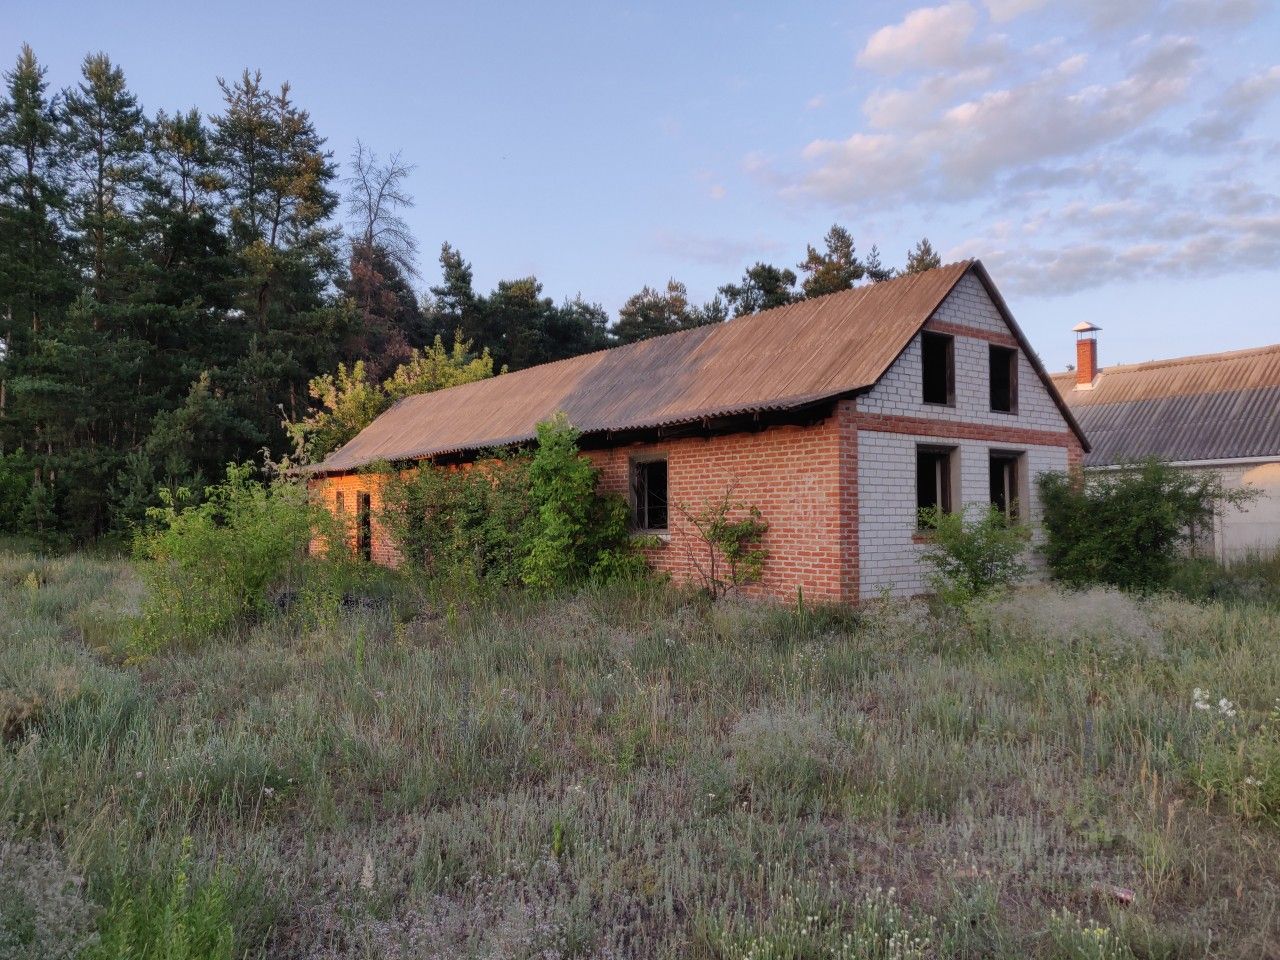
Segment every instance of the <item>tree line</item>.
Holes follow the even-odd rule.
[[[556,302],[533,276],[500,281],[488,294],[476,291],[471,264],[449,243],[440,252],[441,279],[419,294],[418,247],[403,215],[414,203],[406,185],[413,168],[397,154],[383,160],[360,144],[343,170],[286,83],[274,88],[255,70],[218,82],[223,103],[217,113],[145,111],[121,69],[103,52],[86,56],[74,86],[52,91],[45,68],[24,44],[0,89],[0,533],[25,533],[48,541],[87,540],[137,523],[163,490],[195,496],[231,463],[268,453],[314,460],[340,444],[396,398],[774,307],[894,276],[875,248],[860,258],[849,231],[836,224],[794,269],[758,262],[704,304],[694,304],[681,282],[640,289],[615,317],[580,295]],[[941,263],[927,239],[908,254],[903,273],[927,269]]]

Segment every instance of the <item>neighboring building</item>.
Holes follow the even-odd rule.
[[[1212,530],[1198,532],[1197,544],[1224,560],[1280,548],[1280,344],[1254,349],[1100,368],[1097,364],[1097,327],[1086,323],[1077,325],[1077,363],[1075,371],[1053,375],[1056,383],[1093,445],[1084,462],[1086,469],[1105,469],[1155,456],[1187,470],[1209,470],[1218,474],[1227,488],[1248,488],[1257,491],[1257,498],[1243,510],[1226,506],[1215,519]]]
[[[402,400],[318,467],[310,486],[328,508],[356,513],[357,549],[379,562],[396,563],[394,549],[379,529],[377,477],[357,472],[369,462],[463,462],[493,448],[530,442],[537,424],[562,410],[582,433],[581,446],[601,471],[601,487],[629,497],[637,530],[660,535],[662,545],[650,553],[654,566],[680,579],[691,578],[694,543],[680,507],[695,511],[733,485],[735,499],[759,507],[768,526],[763,577],[749,592],[793,600],[801,587],[806,598],[853,601],[889,591],[903,596],[925,590],[918,507],[996,503],[1034,522],[1040,514],[1034,476],[1080,463],[1085,439],[979,261],[967,261],[709,326],[701,327]]]

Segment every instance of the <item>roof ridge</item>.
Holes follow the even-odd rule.
[[[1099,368],[1099,375],[1109,372],[1129,372],[1217,362],[1280,351],[1280,343],[1220,352],[1197,354],[1123,364],[1113,364]],[[1074,371],[1066,370],[1053,373],[1052,377],[1074,376]]]
[[[963,266],[967,269],[977,262],[973,257],[911,274],[900,274],[884,281],[869,281],[855,286],[814,297],[805,297],[787,304],[729,318],[718,323],[705,323],[595,350],[537,364],[517,370],[496,373],[492,379],[516,375],[533,370],[542,370],[573,362],[581,362],[586,358],[623,351],[636,346],[670,338],[692,335],[696,332],[726,329],[731,324],[777,314],[803,304],[817,303],[848,294],[886,286],[922,276]],[[428,391],[402,397],[397,403],[420,396],[427,396],[441,391]],[[448,390],[470,385],[466,383],[444,388]],[[469,381],[475,383],[484,381]]]

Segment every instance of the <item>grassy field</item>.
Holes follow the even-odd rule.
[[[859,612],[718,604],[650,585],[545,599],[513,595],[464,603],[427,600],[398,585],[394,601],[320,618],[281,614],[235,637],[130,663],[118,641],[142,591],[126,561],[0,555],[0,957],[245,957],[1131,958],[1280,957],[1280,612],[1261,603],[1203,604],[1034,588],[964,617],[887,603]]]

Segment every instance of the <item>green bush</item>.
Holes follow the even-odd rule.
[[[388,471],[381,488],[383,506],[379,520],[402,557],[412,567],[441,582],[513,585],[519,582],[523,530],[527,524],[530,507],[527,498],[527,458],[497,455],[472,468],[448,468],[425,464],[411,471]]]
[[[1193,531],[1206,525],[1221,506],[1243,504],[1251,495],[1245,491],[1226,491],[1216,474],[1182,471],[1155,459],[1121,469],[1085,475],[1046,473],[1037,478],[1044,509],[1045,544],[1042,549],[1055,578],[1074,586],[1103,583],[1141,592],[1163,589],[1169,584],[1181,554]]]
[[[405,561],[440,581],[465,584],[559,588],[592,579],[606,581],[642,574],[646,565],[629,533],[627,505],[621,498],[597,493],[598,472],[577,447],[577,433],[562,414],[538,426],[538,443],[532,454],[496,454],[467,467],[442,467],[426,464],[405,472],[388,470],[383,483],[382,524]]]
[[[1220,601],[1258,603],[1280,605],[1280,551],[1269,555],[1261,554],[1239,558],[1223,564],[1212,558],[1198,557],[1185,557],[1175,565],[1167,588],[1172,592],[1195,601]]]
[[[80,954],[81,960],[120,960],[125,957],[140,960],[230,960],[234,957],[235,932],[232,922],[226,881],[216,877],[204,883],[193,883],[191,877],[191,846],[188,838],[171,876],[149,882],[134,890],[122,879],[117,880],[108,906],[98,921],[98,938]]]
[[[229,464],[225,482],[206,488],[206,499],[198,505],[179,507],[168,491],[160,491],[164,506],[150,511],[153,525],[139,534],[134,544],[140,573],[148,588],[133,644],[133,652],[145,654],[173,643],[194,643],[226,631],[267,611],[272,591],[298,579],[312,531],[324,530],[326,514],[308,503],[305,487],[282,480],[267,484],[252,479],[252,466]]]
[[[929,546],[922,558],[932,567],[931,584],[939,596],[949,604],[961,606],[1016,582],[1026,575],[1026,568],[1021,558],[1030,536],[1029,528],[1019,523],[1011,523],[1004,513],[992,506],[979,511],[947,513],[934,507],[921,511],[921,525],[930,531]]]

